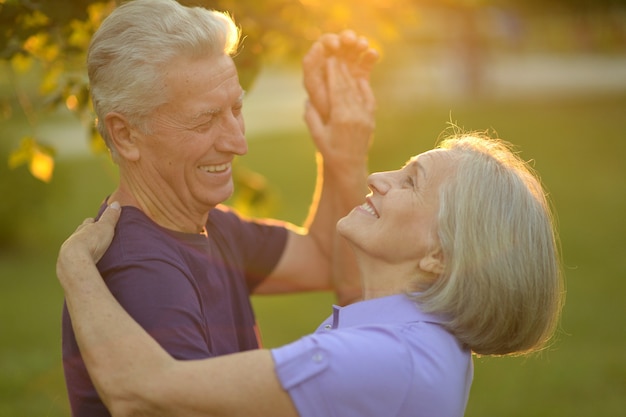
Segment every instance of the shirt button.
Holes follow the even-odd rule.
[[[327,324],[323,327],[328,330],[332,328],[332,325],[331,324]]]
[[[320,353],[315,353],[312,358],[313,361],[317,363],[318,363],[322,362],[323,358],[323,355]]]

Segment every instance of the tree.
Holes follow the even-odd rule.
[[[62,7],[52,0],[0,0],[0,60],[8,63],[11,78],[38,71],[42,74],[38,89],[33,95],[23,91],[15,91],[3,98],[0,107],[5,118],[20,111],[34,128],[37,123],[38,115],[64,106],[76,114],[89,128],[89,139],[93,149],[103,150],[103,143],[93,124],[94,116],[90,102],[84,62],[90,38],[101,22],[120,1],[84,0],[66,0]],[[243,87],[249,91],[264,61],[278,56],[289,59],[299,59],[305,49],[323,32],[340,30],[348,27],[375,37],[392,37],[398,22],[412,19],[410,0],[391,2],[383,0],[372,0],[366,3],[356,0],[343,0],[326,4],[312,0],[266,0],[262,2],[255,0],[179,0],[182,4],[228,11],[242,29],[244,40],[243,46],[235,59]],[[16,167],[26,163],[34,176],[44,181],[50,181],[54,166],[54,149],[45,145],[45,138],[32,135],[23,138],[9,157],[9,166]]]
[[[626,7],[626,0],[348,0],[337,0],[330,2],[317,0],[178,0],[185,5],[205,7],[229,12],[241,27],[244,37],[243,47],[235,58],[243,87],[249,91],[263,63],[274,58],[298,60],[304,51],[320,34],[350,28],[366,35],[375,43],[395,38],[407,27],[420,25],[420,8],[437,7],[460,12],[491,5],[510,8],[542,10],[560,8],[583,10]],[[8,63],[11,78],[41,70],[41,81],[37,92],[33,96],[18,90],[0,99],[0,119],[22,112],[33,127],[37,124],[38,115],[64,106],[76,114],[89,128],[88,138],[94,149],[103,150],[103,144],[94,126],[85,71],[85,53],[92,35],[106,15],[122,0],[65,0],[61,8],[55,0],[0,0],[0,62]],[[44,139],[34,134],[23,139],[8,159],[12,167],[28,164],[32,174],[45,181],[50,180],[54,164],[54,149],[46,146]]]

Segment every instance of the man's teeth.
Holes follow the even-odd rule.
[[[379,217],[375,210],[374,210],[372,206],[371,206],[366,202],[361,205],[361,208],[372,215],[378,218]]]
[[[216,172],[220,172],[224,171],[228,169],[230,165],[229,163],[224,163],[226,164],[214,165],[205,166],[199,167],[204,171],[212,173]]]

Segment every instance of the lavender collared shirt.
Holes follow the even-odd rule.
[[[289,393],[301,417],[409,417],[463,417],[473,377],[473,366],[470,351],[461,346],[457,339],[442,326],[440,317],[422,312],[417,304],[405,295],[394,295],[360,302],[344,307],[333,306],[333,313],[314,333],[290,344],[272,350],[276,372],[283,388]]]

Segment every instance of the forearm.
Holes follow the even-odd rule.
[[[90,258],[86,256],[77,255],[58,263],[57,274],[63,286],[76,337],[84,360],[94,384],[107,407],[113,416],[160,416],[183,415],[190,417],[197,416],[270,416],[275,415],[298,416],[287,393],[282,390],[274,372],[273,361],[269,352],[259,350],[211,359],[192,361],[177,361],[170,357],[126,312],[109,292]],[[248,400],[241,401],[242,396]]]
[[[132,415],[134,409],[142,399],[138,387],[146,387],[146,383],[154,379],[151,374],[156,373],[172,361],[168,354],[129,316],[110,293],[89,255],[78,252],[60,257],[57,266],[57,273],[65,292],[67,306],[81,354],[91,377],[104,403],[114,415]]]
[[[367,192],[366,178],[367,170],[367,161],[365,156],[345,155],[334,155],[332,162],[317,154],[318,173],[315,197],[308,219],[309,234],[313,238],[320,250],[327,258],[330,280],[336,294],[338,305],[344,305],[349,304],[361,297],[361,287],[358,271],[352,250],[343,237],[339,236],[336,230],[337,221],[346,215],[356,206],[362,203]]]

